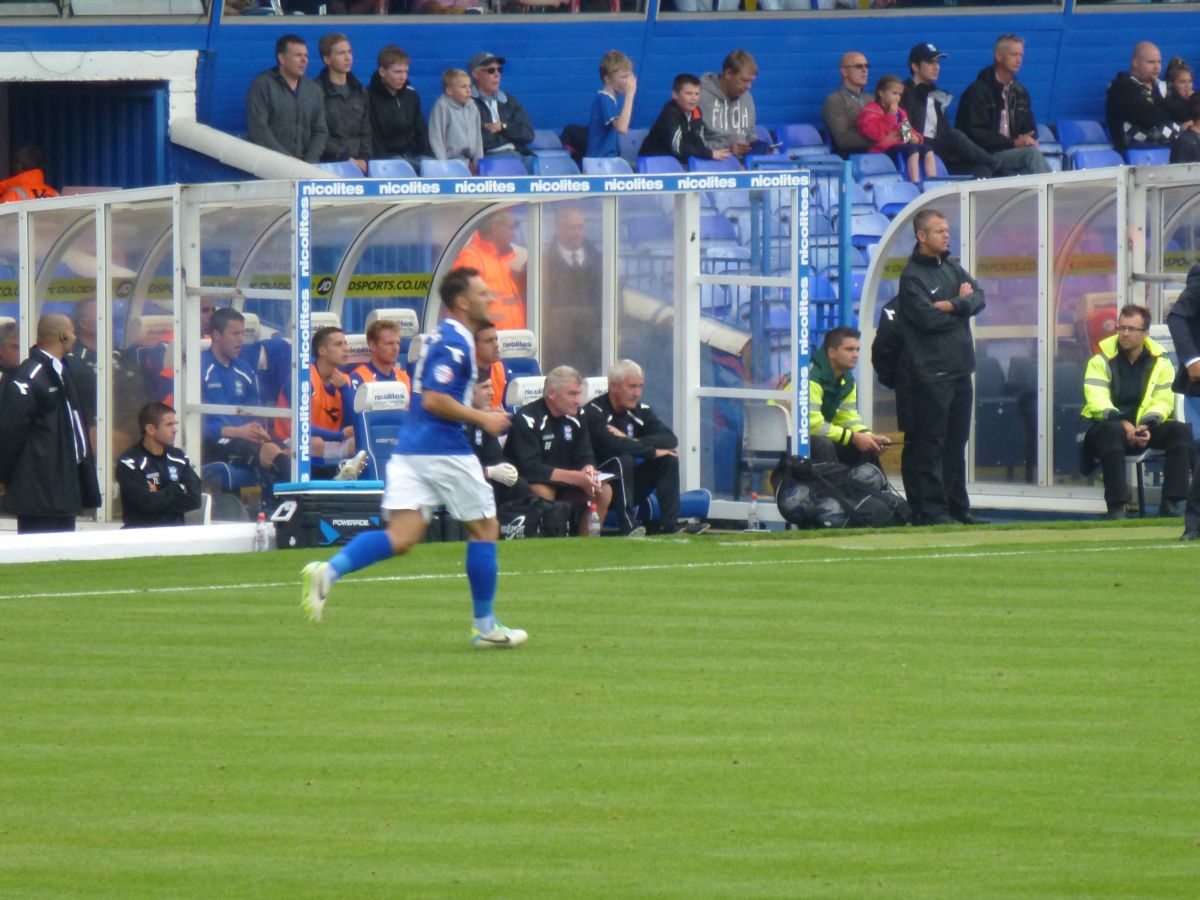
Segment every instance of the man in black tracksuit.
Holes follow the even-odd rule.
[[[543,398],[520,408],[513,417],[504,450],[508,460],[529,483],[534,493],[546,500],[558,500],[570,503],[577,517],[579,534],[587,534],[587,505],[594,502],[602,524],[612,498],[612,491],[608,484],[599,482],[587,424],[580,411],[583,388],[582,378],[575,369],[560,365],[547,374]]]
[[[951,524],[954,520],[973,525],[966,488],[965,450],[969,436],[973,402],[971,375],[976,367],[970,319],[985,307],[984,293],[971,276],[949,254],[949,225],[943,213],[925,208],[914,218],[917,245],[900,279],[898,311],[902,335],[901,365],[911,398],[911,428],[906,430],[901,466],[906,495],[917,524]]]
[[[1200,396],[1200,265],[1195,265],[1189,271],[1185,288],[1172,306],[1166,320],[1174,345],[1179,364],[1173,388],[1174,392],[1188,396]],[[1187,541],[1200,540],[1200,463],[1193,473],[1184,513],[1185,529],[1181,539]]]
[[[121,498],[124,527],[129,528],[183,525],[185,513],[201,508],[202,499],[201,481],[185,454],[173,445],[179,426],[175,410],[162,403],[148,403],[139,411],[138,422],[143,438],[120,456],[116,468],[116,478]]]
[[[679,491],[678,438],[640,398],[644,387],[644,375],[639,365],[631,360],[621,360],[611,367],[608,374],[608,392],[590,401],[585,407],[590,438],[602,471],[613,473],[613,503],[620,517],[622,533],[629,534],[639,528],[634,515],[637,504],[647,499],[652,491],[656,491],[660,508],[660,531],[670,534],[678,530]]]
[[[5,488],[0,504],[5,512],[16,516],[18,533],[75,531],[75,517],[84,509],[100,506],[101,496],[81,400],[64,358],[72,350],[76,338],[72,321],[63,314],[47,313],[38,320],[37,343],[26,360],[3,382],[3,397],[0,401],[0,485]]]

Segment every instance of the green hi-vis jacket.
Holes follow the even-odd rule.
[[[1155,359],[1147,382],[1144,386],[1134,422],[1135,425],[1156,423],[1173,418],[1175,402],[1172,386],[1176,371],[1161,345],[1147,337],[1144,351]],[[1099,342],[1099,352],[1089,360],[1084,376],[1084,394],[1085,404],[1081,414],[1085,418],[1100,421],[1121,417],[1112,399],[1112,361],[1119,352],[1117,335],[1113,335]]]
[[[858,412],[857,403],[856,384],[852,373],[847,372],[840,379],[835,376],[829,361],[828,355],[823,349],[818,351],[811,370],[809,388],[809,436],[823,436],[838,444],[849,445],[853,433],[868,430]]]

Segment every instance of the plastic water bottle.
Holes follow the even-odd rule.
[[[747,531],[757,531],[762,530],[762,522],[759,514],[758,503],[758,496],[757,492],[751,492],[750,497],[747,514]]]
[[[265,513],[260,511],[257,516],[254,537],[254,550],[257,552],[263,552],[269,550],[269,529]]]
[[[588,529],[587,536],[592,537],[598,537],[601,533],[601,524],[595,502],[590,502],[588,510]]]

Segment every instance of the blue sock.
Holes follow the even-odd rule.
[[[338,554],[329,563],[336,574],[335,579],[389,558],[393,555],[393,547],[387,532],[379,530],[360,533]]]
[[[475,620],[491,618],[497,579],[497,548],[494,542],[469,541],[467,545],[466,560],[466,571],[470,585]]]

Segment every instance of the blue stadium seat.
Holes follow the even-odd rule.
[[[1168,164],[1170,160],[1170,147],[1131,147],[1126,150],[1125,158],[1129,165],[1161,165]]]
[[[1064,149],[1048,125],[1040,123],[1037,127],[1037,137],[1040,151],[1045,158],[1052,171],[1062,171],[1064,164]]]
[[[874,206],[876,210],[891,219],[913,200],[919,197],[921,192],[915,185],[907,182],[878,184],[873,191]]]
[[[681,162],[673,156],[637,156],[636,161],[636,172],[646,174],[672,174],[681,173],[685,171]]]
[[[923,176],[921,184],[922,192],[936,186],[953,182],[973,180],[971,175],[951,175],[948,171],[943,160],[938,155],[934,154],[936,176]]]
[[[368,177],[375,178],[393,178],[416,177],[417,173],[410,163],[404,159],[377,159],[368,161]]]
[[[1057,124],[1057,135],[1066,155],[1070,156],[1076,149],[1089,149],[1106,146],[1111,147],[1111,140],[1104,127],[1099,121],[1080,119],[1061,119]]]
[[[886,153],[864,153],[860,154],[851,154],[849,158],[852,165],[853,179],[860,181],[872,181],[872,176],[883,175],[896,175],[900,174],[893,160]]]
[[[356,448],[367,451],[367,465],[359,479],[373,480],[382,479],[387,461],[395,450],[398,442],[398,436],[407,416],[410,399],[408,388],[403,382],[368,382],[360,385],[355,392],[353,422]]]
[[[688,170],[694,172],[742,172],[742,165],[736,157],[730,156],[723,160],[707,159],[696,157],[688,157]]]
[[[513,157],[486,157],[478,163],[478,174],[482,176],[505,177],[517,177],[528,176],[529,173],[520,159]]]
[[[878,242],[891,222],[885,215],[877,213],[867,213],[869,214],[855,215],[851,216],[851,242],[853,246],[862,249]]]
[[[1125,162],[1121,155],[1111,148],[1107,149],[1096,148],[1098,149],[1081,149],[1071,153],[1071,165],[1072,169],[1080,170],[1122,166]]]
[[[627,161],[619,157],[603,157],[599,158],[583,157],[583,174],[592,175],[613,175],[632,174],[633,170]]]
[[[442,160],[432,159],[421,159],[421,177],[451,178],[470,177],[471,173],[466,163],[459,159]]]
[[[562,155],[549,156],[538,154],[533,158],[533,171],[535,175],[550,176],[579,175],[580,171],[578,166],[565,151]]]
[[[641,145],[649,133],[649,128],[631,128],[624,134],[618,134],[619,155],[633,166],[635,167]]]
[[[354,163],[347,161],[339,161],[337,162],[320,162],[315,165],[337,177],[351,179],[364,177],[362,171]]]
[[[568,151],[564,148],[558,135],[551,129],[534,129],[534,140],[529,145],[530,150],[537,156],[556,156],[569,155]]]
[[[774,169],[797,170],[808,164],[810,158],[797,159],[777,154],[749,154],[743,159],[747,170],[766,169]]]
[[[815,126],[805,123],[790,123],[776,126],[774,132],[775,140],[781,144],[781,152],[790,156],[801,156],[813,153],[826,153],[830,152],[830,147]]]
[[[714,242],[725,241],[737,244],[738,239],[737,231],[733,222],[725,216],[719,215],[702,216],[700,224],[701,240],[707,242]]]

